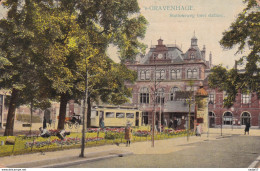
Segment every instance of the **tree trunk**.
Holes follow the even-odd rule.
[[[7,119],[5,131],[4,136],[13,136],[14,120],[15,116],[16,102],[17,98],[18,90],[17,90],[13,88],[10,101],[9,106]]]
[[[87,128],[90,128],[91,120],[91,107],[90,96],[88,96],[87,105]]]
[[[66,108],[68,101],[68,97],[66,93],[64,94],[62,94],[60,100],[60,104],[59,117],[58,126],[58,130],[63,130],[64,128],[65,121],[66,115]]]

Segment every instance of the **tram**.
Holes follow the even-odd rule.
[[[101,127],[102,120],[105,127],[125,127],[127,123],[129,123],[133,126],[141,126],[142,111],[138,110],[137,108],[123,107],[118,107],[120,108],[114,107],[94,107],[91,111],[91,127]]]

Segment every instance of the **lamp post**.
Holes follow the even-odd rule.
[[[82,133],[81,148],[81,152],[79,156],[80,157],[84,157],[85,141],[85,137],[86,121],[87,104],[88,94],[88,70],[86,66],[85,84],[85,88],[84,97],[85,97],[83,101],[83,112],[82,110],[83,118],[83,122]]]

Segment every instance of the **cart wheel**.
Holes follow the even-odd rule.
[[[71,123],[68,123],[69,130],[70,129],[74,128],[73,127],[73,123],[69,122]]]
[[[75,122],[75,128],[77,129],[79,127],[79,123],[77,122]]]

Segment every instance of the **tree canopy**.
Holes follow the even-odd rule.
[[[60,120],[59,129],[63,128],[66,112],[67,100],[81,98],[84,91],[84,76],[86,73],[86,67],[90,72],[90,76],[94,78],[105,73],[106,78],[111,78],[104,81],[110,89],[105,99],[103,88],[94,81],[90,81],[91,91],[95,92],[101,96],[104,101],[115,103],[122,103],[126,101],[125,97],[129,96],[129,90],[122,85],[125,80],[133,80],[132,73],[128,75],[121,75],[124,73],[130,73],[122,65],[114,64],[107,59],[107,50],[110,44],[117,46],[120,54],[120,58],[122,61],[133,58],[137,53],[144,50],[145,46],[141,43],[139,39],[144,37],[147,22],[144,17],[140,15],[137,0],[117,0],[113,1],[103,0],[98,1],[80,0],[7,0],[3,3],[8,10],[7,18],[0,20],[0,67],[1,73],[0,88],[12,89],[9,107],[7,123],[9,131],[5,134],[11,135],[12,133],[15,107],[21,104],[31,103],[33,98],[38,102],[45,102],[51,99],[59,99],[61,103],[60,112]],[[116,81],[115,85],[110,81]]]

